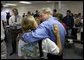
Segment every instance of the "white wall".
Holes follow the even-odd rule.
[[[62,2],[61,7],[61,14],[62,12],[65,16],[66,14],[66,12],[68,9],[72,11],[71,12],[75,14],[80,13],[84,14],[83,13],[83,1],[75,1],[71,2]]]
[[[28,5],[24,7],[25,6],[21,7],[17,7],[18,11],[19,10],[21,16],[23,13],[27,13],[28,11],[35,12],[35,11],[45,7],[50,7],[52,10],[54,7],[54,3],[50,3],[52,4],[41,4],[37,5],[39,4],[32,5]]]
[[[19,10],[19,15],[21,15],[22,16],[23,13],[27,13],[28,11],[35,12],[35,10],[38,10],[45,7],[50,7],[52,10],[55,8],[58,10],[57,12],[61,12],[65,16],[66,15],[66,10],[70,9],[72,11],[72,13],[78,13],[80,12],[83,13],[83,1],[75,1],[75,2],[73,1],[73,2],[64,2],[63,0],[61,5],[61,9],[59,10],[58,3],[55,4],[54,3],[46,3],[46,4],[44,3],[44,4],[25,5],[25,6],[18,6],[18,7],[16,7]],[[7,10],[10,11],[10,13],[12,8],[6,8],[4,10],[5,13]],[[15,8],[13,7],[13,8]]]
[[[10,12],[11,16],[12,15],[12,11],[11,8],[3,8],[2,12],[1,13],[4,17],[5,20],[6,18],[6,13],[9,12]]]
[[[30,5],[20,6],[9,8],[4,8],[3,11],[6,12],[6,10],[10,11],[10,13],[12,8],[17,8],[19,12],[19,16],[20,14],[22,17],[23,13],[27,13],[28,11],[35,12],[35,11],[45,7],[50,7],[48,8],[54,9],[54,3],[49,3],[51,4],[47,3],[48,4],[43,3],[45,4],[38,4]]]

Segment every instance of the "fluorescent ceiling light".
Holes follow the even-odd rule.
[[[8,4],[3,5],[4,7],[11,6],[16,6],[16,4],[12,4],[6,3]]]
[[[59,2],[57,1],[45,1],[48,2]]]
[[[5,4],[7,5],[16,6],[16,4]]]
[[[45,1],[48,2],[53,2],[51,1]]]
[[[9,5],[4,5],[2,6],[7,7]]]
[[[21,1],[19,3],[29,4],[33,4],[31,2]]]

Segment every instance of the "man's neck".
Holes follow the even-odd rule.
[[[42,22],[47,21],[45,20],[49,20],[50,17],[52,17],[52,15],[49,15],[48,18],[47,17],[44,21],[43,19]]]
[[[47,20],[51,17],[53,16],[51,15],[49,15],[47,19],[45,20]]]

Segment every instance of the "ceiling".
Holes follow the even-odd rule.
[[[26,1],[28,2],[32,2],[32,4],[40,3],[44,3],[55,2],[59,2],[57,1]],[[20,1],[0,1],[3,3],[18,3]]]
[[[26,2],[31,2],[32,4],[36,4],[39,3],[37,4],[42,3],[46,3],[57,2],[58,4],[59,1],[28,1]],[[9,3],[13,3],[18,4],[19,3],[20,5],[19,1],[0,1],[4,4]],[[60,1],[62,2],[72,2],[70,1]],[[73,0],[73,2],[74,2],[74,1]]]
[[[17,4],[17,6],[23,6],[28,4],[26,4],[18,3],[21,1],[1,1],[4,6],[6,3]],[[58,4],[58,1],[28,1],[26,2],[31,2],[33,4],[41,4],[48,3],[57,2]]]
[[[28,4],[27,4],[18,3],[21,1],[2,1],[0,2],[4,5],[8,3],[13,4],[17,4],[17,6],[28,6],[28,5]],[[30,5],[39,4],[52,3],[54,2],[57,3],[60,1],[27,1],[27,2],[31,2],[33,4],[29,4],[29,6]],[[63,3],[69,2],[70,3],[72,1],[61,1]],[[10,7],[12,6],[7,6]],[[73,0],[73,2],[74,2],[74,1]]]

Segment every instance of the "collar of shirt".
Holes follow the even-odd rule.
[[[49,18],[43,21],[43,22],[49,20],[50,20],[54,17],[52,16],[49,17]]]

